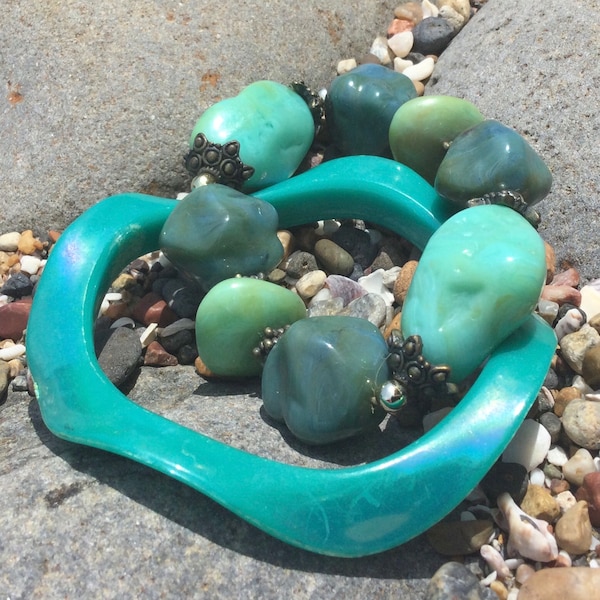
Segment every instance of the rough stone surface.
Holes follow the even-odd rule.
[[[277,600],[283,588],[299,600],[346,598],[386,598],[421,599],[430,578],[445,561],[421,538],[377,556],[354,559],[324,557],[289,546],[252,527],[205,496],[168,477],[124,458],[57,439],[43,425],[37,402],[23,393],[9,392],[8,400],[0,406],[0,487],[4,503],[0,516],[0,587],[5,597],[54,599],[78,596],[127,599],[145,597],[226,599],[248,597]],[[207,382],[196,375],[192,367],[143,368],[129,397],[151,410],[239,448],[277,460],[312,467],[342,467],[352,462],[372,461],[387,455],[411,440],[394,425],[388,425],[384,433],[318,450],[288,445],[284,432],[263,419],[258,383]]]
[[[554,182],[550,195],[537,207],[542,214],[541,235],[555,247],[557,264],[567,261],[578,268],[584,281],[597,278],[600,261],[600,237],[594,234],[600,223],[597,207],[597,191],[600,187],[600,148],[596,142],[600,116],[597,111],[590,110],[591,101],[596,95],[600,74],[594,54],[589,52],[590,37],[600,34],[600,21],[597,1],[582,4],[565,18],[559,18],[564,12],[563,0],[547,0],[542,3],[490,0],[474,16],[441,56],[425,94],[451,94],[473,102],[487,118],[497,119],[521,133],[543,158],[553,174]],[[574,236],[573,231],[587,232]]]

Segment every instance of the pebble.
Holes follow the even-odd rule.
[[[324,286],[327,275],[323,270],[315,270],[317,271],[312,271],[306,274],[297,281],[296,286],[296,291],[304,301],[309,300],[315,296]]]
[[[421,53],[425,55],[434,55],[439,56],[446,48],[455,35],[455,31],[453,27],[447,20],[442,17],[432,17],[424,19],[414,27],[412,31],[414,38],[413,51]]]
[[[18,232],[8,232],[0,235],[0,251],[7,252],[17,252],[19,240],[22,235]]]
[[[587,349],[583,358],[581,374],[590,387],[597,390],[600,386],[600,344]]]
[[[18,244],[17,248],[20,253],[27,255],[33,254],[37,250],[43,250],[43,245],[41,241],[34,237],[32,230],[26,230],[21,233]]]
[[[18,375],[13,379],[12,384],[12,390],[15,392],[24,392],[28,391],[28,386],[27,377],[24,375]]]
[[[32,255],[25,255],[20,258],[20,263],[21,271],[26,274],[31,275],[36,274],[38,270],[42,265],[42,259],[36,256]]]
[[[570,367],[578,374],[582,374],[583,359],[588,350],[594,346],[600,344],[600,334],[586,322],[578,331],[566,335],[561,339],[560,348],[561,354]]]
[[[8,389],[10,377],[10,367],[6,361],[0,361],[0,404],[3,402]]]
[[[1,348],[0,351],[0,360],[8,362],[25,354],[26,348],[24,344],[13,344],[13,345]]]
[[[339,314],[346,316],[350,316],[368,320],[377,327],[381,327],[385,321],[387,313],[387,308],[384,300],[379,294],[368,293],[354,300],[347,305]]]
[[[562,416],[567,405],[574,400],[583,398],[580,390],[573,386],[567,386],[560,389],[555,396],[555,401],[553,411],[558,417],[562,417]]]
[[[0,289],[0,294],[4,294],[16,299],[31,295],[33,288],[33,284],[29,277],[24,273],[20,272],[16,272],[9,277]]]
[[[150,343],[156,340],[158,333],[159,328],[157,323],[151,323],[140,332],[140,341],[142,345],[142,348],[147,348]]]
[[[552,325],[557,317],[559,306],[557,303],[548,300],[540,299],[538,303],[537,310],[539,314],[548,324]]]
[[[405,19],[396,19],[398,18],[392,20],[392,21],[388,28],[387,33],[388,37],[391,37],[396,34],[405,31],[410,31],[414,27],[414,23],[409,20]]]
[[[368,232],[345,224],[332,234],[331,239],[333,241],[353,256],[355,262],[365,269],[371,265],[378,253],[379,249],[376,243],[374,243]]]
[[[549,432],[551,438],[551,442],[555,443],[559,440],[562,429],[562,424],[558,416],[552,412],[545,412],[539,417],[539,421],[542,426]]]
[[[334,242],[328,239],[321,239],[315,244],[314,253],[317,260],[328,274],[334,274],[346,276],[353,272],[354,264],[354,259],[352,255]]]
[[[520,505],[522,510],[529,515],[538,519],[543,519],[544,521],[553,522],[560,516],[560,509],[555,499],[551,494],[549,490],[541,485],[537,485],[529,484],[527,492]]]
[[[463,564],[456,562],[448,562],[438,569],[431,579],[424,596],[424,600],[446,600],[454,598],[468,600],[499,600],[495,592],[481,585],[477,577]]]
[[[314,301],[316,296],[311,302],[308,309],[307,316],[311,317],[318,316],[326,316],[337,315],[343,310],[344,306],[342,298],[331,298]]]
[[[465,23],[469,20],[471,13],[471,6],[469,0],[438,0],[437,5],[440,10],[443,7],[449,7],[458,13],[463,19]]]
[[[159,342],[153,341],[147,346],[144,358],[144,365],[147,366],[159,367],[168,366],[174,366],[178,364],[177,358],[173,355],[167,352]]]
[[[578,555],[585,553],[588,551],[592,542],[592,526],[589,518],[587,501],[578,501],[575,505],[569,508],[557,522],[555,528],[555,535],[559,547],[571,554]]]
[[[541,297],[542,298],[562,305],[567,303],[576,306],[580,306],[581,302],[581,294],[579,290],[570,286],[564,285],[554,285],[550,284],[543,287]]]
[[[394,16],[398,19],[403,19],[411,21],[414,26],[423,19],[423,10],[421,5],[419,2],[409,1],[401,4],[394,9]]]
[[[308,272],[318,270],[317,262],[315,256],[308,252],[300,250],[297,250],[291,254],[285,266],[285,270],[288,276],[294,279],[299,279]]]
[[[25,298],[0,306],[0,339],[11,339],[16,342],[22,339],[24,331],[26,329],[31,307],[32,298]]]
[[[195,342],[195,336],[193,330],[185,329],[178,330],[168,335],[164,335],[164,329],[160,334],[159,339],[160,343],[167,352],[175,356],[179,350],[184,346],[191,345]]]
[[[161,294],[168,305],[179,318],[194,319],[201,299],[202,294],[187,281],[179,278],[174,278],[168,280],[163,286]]]
[[[571,440],[578,445],[589,450],[596,450],[600,449],[600,402],[582,399],[583,400],[574,400],[567,405],[562,416],[562,423],[565,431]]]
[[[111,382],[116,386],[123,385],[139,364],[142,353],[142,347],[138,334],[133,330],[127,327],[121,327],[116,329],[97,330],[94,335],[94,346],[100,367]]]
[[[412,31],[404,31],[394,35],[387,40],[387,44],[397,58],[403,58],[407,56],[413,48],[414,38]]]
[[[192,365],[195,361],[198,356],[198,352],[195,344],[186,344],[179,348],[176,355],[177,360],[180,365]]]
[[[585,314],[583,312],[580,308],[573,308],[568,310],[566,314],[558,321],[554,328],[557,339],[560,342],[565,335],[578,331],[584,324],[586,320]]]
[[[383,269],[379,269],[367,275],[359,278],[358,282],[367,292],[379,295],[384,301],[386,305],[391,307],[394,301],[394,296],[392,292],[390,292],[384,281],[385,272]]]
[[[600,472],[596,471],[585,475],[583,479],[583,485],[577,490],[576,497],[577,500],[585,500],[588,504],[588,511],[591,524],[595,527],[600,527]]]
[[[553,598],[564,598],[570,600],[592,600],[598,598],[598,591],[600,587],[600,569],[594,569],[583,567],[569,567],[557,569],[544,569],[536,572],[524,583],[519,591],[518,600],[549,600]]]
[[[558,548],[554,536],[550,533],[548,522],[531,517],[518,507],[514,501],[506,492],[499,496],[497,503],[509,527],[509,538],[507,550],[509,556],[514,556],[515,551],[524,558],[528,558],[534,561],[549,562],[555,559],[558,554]]]
[[[439,10],[439,16],[442,17],[451,24],[454,30],[455,34],[459,32],[465,24],[465,20],[462,15],[450,6],[442,6]]]
[[[404,69],[402,73],[412,81],[423,81],[430,77],[433,72],[436,63],[432,57],[427,57],[418,63]]]
[[[582,486],[586,474],[596,472],[596,467],[592,455],[588,450],[581,448],[563,465],[562,472],[566,480],[576,486]]]
[[[568,462],[569,458],[567,454],[563,448],[559,446],[553,446],[547,454],[546,459],[549,463],[558,467],[562,467]]]
[[[133,318],[137,321],[147,326],[151,323],[157,323],[161,327],[165,327],[179,319],[178,315],[168,306],[166,301],[160,296],[154,292],[150,292],[144,295],[134,307],[132,313]]]
[[[483,479],[480,484],[486,495],[491,501],[495,501],[501,493],[506,492],[518,502],[522,500],[526,493],[528,484],[527,470],[521,464],[497,461]]]
[[[161,336],[167,337],[176,333],[183,330],[195,330],[195,319],[187,318],[182,318],[169,325],[161,330]]]
[[[498,577],[503,580],[509,578],[511,574],[510,570],[506,564],[502,555],[496,548],[488,544],[483,544],[480,549],[480,554],[486,562],[491,570],[496,572]]]
[[[399,274],[394,284],[393,292],[395,301],[401,306],[404,302],[411,282],[419,262],[415,260],[409,260],[402,266]]]
[[[552,478],[550,482],[550,490],[552,494],[556,496],[562,492],[569,491],[570,487],[569,482],[563,479],[557,478]]]
[[[330,298],[341,298],[345,307],[347,305],[352,301],[366,294],[366,290],[356,282],[346,277],[338,275],[329,275],[325,282],[325,287],[330,293]]]
[[[516,463],[523,465],[528,472],[541,464],[550,448],[551,442],[551,437],[547,430],[540,424],[531,419],[526,419],[517,431],[517,432],[503,453],[502,458],[503,462]]]
[[[351,71],[358,66],[356,59],[352,58],[348,59],[340,60],[337,65],[336,70],[337,74],[340,75],[347,73]]]
[[[454,556],[470,554],[479,551],[482,546],[487,543],[493,533],[494,525],[492,521],[480,519],[466,521],[445,521],[438,523],[429,529],[426,533],[427,540],[436,551],[441,554],[447,556]]]
[[[392,58],[390,55],[390,48],[388,44],[388,39],[384,36],[377,36],[373,42],[370,49],[370,54],[376,56],[379,61],[382,65],[388,65],[392,62]]]
[[[580,289],[581,300],[580,307],[586,314],[590,322],[596,315],[600,314],[600,280],[596,280]]]

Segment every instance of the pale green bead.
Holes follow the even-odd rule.
[[[243,186],[244,191],[252,191],[266,187],[288,178],[295,172],[311,145],[314,137],[314,121],[307,105],[302,98],[288,87],[273,81],[258,81],[244,88],[237,96],[223,100],[213,105],[203,113],[196,123],[191,134],[190,146],[198,133],[204,133],[211,142],[222,144],[234,140],[240,143],[240,157],[243,162],[255,169],[255,173]]]
[[[266,327],[280,328],[306,316],[306,308],[299,296],[287,289],[262,280],[247,278],[232,278],[223,281],[211,288],[200,304],[196,317],[196,340],[199,356],[208,368],[217,375],[228,376],[258,376],[262,370],[262,362],[252,355],[252,350],[260,343],[262,334]]]
[[[457,382],[473,372],[500,342],[521,325],[533,311],[539,297],[546,275],[545,254],[543,241],[532,226],[515,211],[507,207],[495,205],[486,205],[466,209],[451,217],[432,236],[424,251],[409,289],[402,313],[402,331],[404,336],[419,334],[423,341],[423,354],[433,364],[446,364],[452,368],[451,380]]]
[[[415,98],[404,103],[395,113],[389,129],[389,141],[394,159],[410,167],[433,185],[438,168],[442,161],[449,145],[458,134],[483,121],[484,117],[472,103],[456,97],[439,95],[441,96],[426,96]]]

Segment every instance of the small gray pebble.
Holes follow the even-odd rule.
[[[304,251],[294,251],[289,257],[285,269],[288,276],[298,280],[307,273],[318,269],[317,261],[313,255]]]
[[[384,299],[378,294],[369,293],[350,302],[344,310],[340,314],[346,316],[350,316],[367,319],[377,327],[381,327],[386,319],[387,309]]]
[[[443,565],[435,573],[430,581],[423,600],[447,600],[451,598],[458,598],[466,600],[498,600],[498,596],[489,588],[480,585],[478,578],[463,564],[456,562],[450,562]]]
[[[544,412],[539,418],[540,423],[550,434],[552,443],[557,443],[560,437],[562,426],[560,418],[552,412]]]
[[[554,389],[558,389],[559,385],[559,380],[558,376],[554,370],[554,369],[550,368],[547,374],[543,384],[546,387],[551,390]]]
[[[543,468],[544,475],[551,479],[563,479],[563,475],[561,469],[554,465],[549,463],[547,463]]]
[[[96,331],[94,337],[95,350],[101,368],[112,383],[116,386],[123,384],[138,365],[142,354],[142,347],[138,332],[126,327],[119,327],[115,329],[101,330]]]
[[[439,56],[446,48],[455,35],[455,31],[452,25],[443,17],[428,17],[430,18],[424,19],[413,28],[414,43],[412,51],[420,53],[424,55],[434,55]]]
[[[194,333],[190,329],[186,329],[175,332],[174,334],[165,337],[159,336],[159,342],[167,352],[175,355],[179,350],[181,348],[186,345],[193,344],[194,340]]]
[[[19,375],[13,379],[12,384],[12,390],[15,392],[21,392],[28,391],[28,386],[27,379],[25,375]]]

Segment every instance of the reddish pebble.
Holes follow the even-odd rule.
[[[551,281],[550,285],[564,285],[572,287],[577,287],[580,282],[580,277],[578,272],[575,268],[571,268],[556,274]]]
[[[141,298],[132,311],[132,317],[137,321],[147,326],[152,323],[157,323],[161,327],[165,327],[179,319],[174,312],[160,296],[154,292],[150,292]]]
[[[585,500],[588,504],[588,510],[590,521],[594,527],[600,527],[600,472],[592,472],[584,476],[583,484],[578,490],[576,494],[577,500]]]
[[[578,307],[581,303],[581,292],[573,287],[566,285],[544,285],[541,296],[543,299],[555,302],[560,305],[568,303]]]
[[[157,367],[168,366],[174,366],[178,364],[177,358],[171,354],[167,352],[159,342],[153,341],[148,345],[144,359],[144,365]]]
[[[392,22],[388,28],[387,32],[388,38],[398,33],[412,30],[414,27],[414,23],[409,20],[405,19],[399,19],[395,18]]]
[[[553,495],[556,495],[562,492],[570,490],[570,485],[568,481],[564,479],[552,479],[550,485],[550,490]]]
[[[10,339],[16,342],[23,338],[23,333],[27,326],[32,301],[31,296],[12,302],[0,307],[0,339]]]

